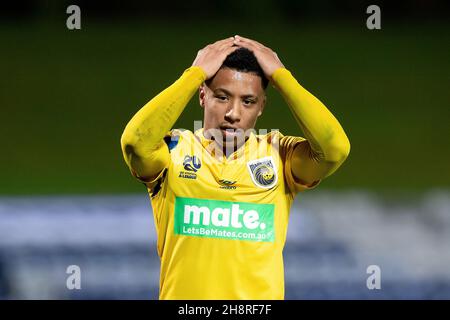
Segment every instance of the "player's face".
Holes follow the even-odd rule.
[[[222,138],[223,143],[236,145],[245,140],[245,135],[249,133],[249,130],[254,128],[257,119],[262,113],[266,99],[265,92],[262,86],[262,82],[260,77],[252,73],[242,72],[227,68],[219,69],[208,85],[203,85],[200,89],[200,103],[204,110],[204,124],[205,136],[210,135],[215,132],[214,137],[217,141],[217,132]]]

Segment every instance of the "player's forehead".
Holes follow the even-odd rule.
[[[208,86],[212,91],[227,91],[230,93],[243,94],[243,93],[247,94],[258,95],[264,94],[264,91],[262,87],[262,82],[260,77],[254,73],[235,70],[236,69],[225,68],[221,68],[216,74]]]

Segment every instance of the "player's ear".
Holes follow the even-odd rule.
[[[258,113],[258,117],[261,116],[265,107],[266,101],[266,96],[265,94],[262,102],[262,103],[260,107],[260,109]]]
[[[203,83],[199,88],[199,102],[201,107],[204,108],[205,104],[205,97],[206,95],[205,90],[205,86]]]

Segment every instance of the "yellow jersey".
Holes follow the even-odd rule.
[[[320,180],[308,186],[300,184],[291,173],[291,159],[295,145],[307,140],[301,137],[285,136],[276,130],[259,136],[253,131],[241,147],[228,157],[218,155],[212,147],[218,145],[203,136],[203,128],[194,131],[174,129],[169,132],[165,139],[170,151],[170,160],[157,178],[146,184],[150,196],[157,233],[157,250],[161,260],[160,281],[160,299],[284,299],[284,282],[283,249],[286,238],[290,209],[296,193],[317,186]]]

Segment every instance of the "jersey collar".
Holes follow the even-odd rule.
[[[244,144],[227,158],[221,154],[216,157],[215,153],[216,149],[212,144],[216,141],[206,138],[204,135],[204,128],[199,128],[194,133],[195,136],[202,145],[212,156],[222,160],[234,160],[240,157],[249,151],[250,146],[257,140],[253,131],[250,133],[249,137]]]

